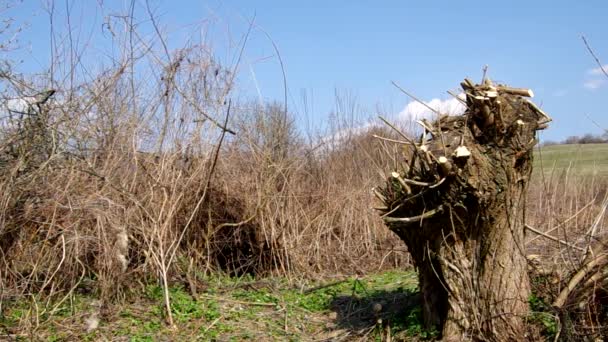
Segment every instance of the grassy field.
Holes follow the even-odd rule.
[[[165,324],[162,290],[157,286],[146,286],[123,303],[100,308],[91,294],[75,294],[61,304],[40,302],[33,305],[46,314],[34,313],[30,304],[21,302],[5,303],[5,314],[0,320],[0,338],[9,337],[13,340],[79,341],[166,341],[189,340],[206,341],[279,340],[283,341],[364,340],[382,340],[389,336],[405,339],[432,337],[435,333],[423,331],[418,300],[416,274],[412,271],[391,271],[358,278],[349,278],[318,283],[308,282],[295,286],[280,278],[263,279],[216,277],[203,280],[207,286],[194,294],[182,287],[172,287],[171,292],[172,308],[176,327],[170,328]],[[13,328],[30,325],[28,333]],[[97,327],[90,327],[97,319],[99,323]]]
[[[177,285],[171,286],[170,295],[175,324],[172,328],[166,323],[162,288],[157,285],[140,285],[141,289],[126,293],[126,298],[118,303],[100,304],[95,295],[81,288],[60,300],[49,301],[34,295],[30,301],[6,301],[0,320],[0,341],[224,341],[422,341],[435,340],[439,332],[426,330],[423,326],[416,272],[393,270],[359,277],[292,282],[284,278],[263,278],[215,276],[202,279],[198,284],[205,284],[196,291]],[[546,299],[534,293],[530,298],[531,313],[528,322],[549,339],[556,334],[556,321],[547,312],[548,305]]]
[[[586,175],[600,175],[604,176],[608,175],[608,144],[570,144],[566,145],[555,145],[543,147],[536,149],[535,153],[534,168],[536,172],[544,171],[545,174],[555,172],[562,173],[567,171],[573,174]]]

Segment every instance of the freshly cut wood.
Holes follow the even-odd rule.
[[[457,147],[454,153],[454,156],[457,158],[465,158],[470,156],[472,154],[466,146],[460,146],[458,147]]]
[[[531,89],[521,88],[515,88],[504,86],[497,86],[496,89],[500,92],[508,94],[515,95],[523,96],[532,98],[534,95],[533,91]]]
[[[449,175],[452,169],[452,164],[449,160],[449,159],[444,156],[440,156],[438,159],[438,163],[444,176]]]

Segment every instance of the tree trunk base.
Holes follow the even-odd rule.
[[[392,172],[385,186],[376,190],[376,194],[384,203],[383,217],[388,227],[406,243],[419,274],[425,325],[440,330],[444,340],[520,340],[524,338],[530,291],[524,245],[525,196],[528,180],[532,170],[532,148],[536,144],[535,131],[544,128],[550,118],[521,95],[531,95],[531,90],[492,85],[489,81],[477,86],[466,80],[461,84],[467,95],[467,110],[463,116],[442,116],[433,123],[422,122],[424,133],[419,143],[408,140],[413,150],[409,163],[403,170]]]

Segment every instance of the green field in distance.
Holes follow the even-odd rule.
[[[574,175],[595,175],[608,176],[608,144],[563,144],[561,145],[555,145],[540,147],[536,147],[534,153],[534,172],[554,173],[562,173],[566,171]]]

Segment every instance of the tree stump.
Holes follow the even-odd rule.
[[[530,90],[497,85],[488,80],[476,85],[466,79],[461,85],[466,95],[466,112],[459,116],[440,115],[432,124],[422,120],[424,133],[419,141],[413,141],[404,134],[399,132],[412,152],[401,170],[394,171],[382,187],[373,190],[384,205],[380,210],[386,225],[405,242],[418,271],[425,326],[439,330],[444,340],[520,340],[524,338],[530,291],[524,247],[524,224],[526,189],[532,169],[532,150],[536,143],[536,131],[545,128],[551,119],[527,98],[533,95]]]

